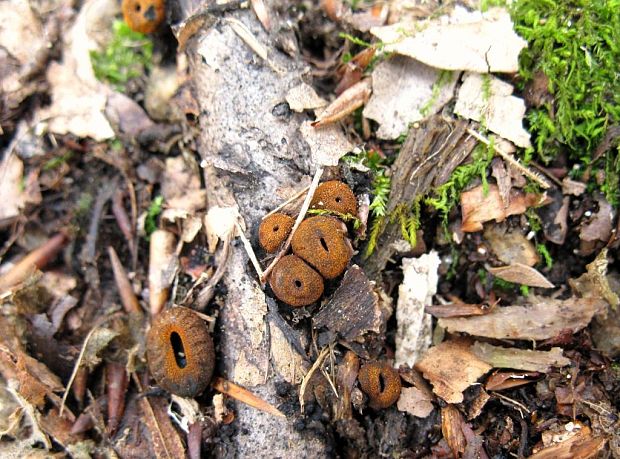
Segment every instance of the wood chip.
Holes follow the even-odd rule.
[[[538,451],[531,455],[529,459],[587,459],[597,457],[598,452],[602,450],[607,442],[606,438],[593,436],[590,428],[586,426],[581,426],[577,433],[564,440]]]
[[[552,338],[569,329],[575,332],[586,327],[596,313],[603,311],[606,306],[606,301],[595,298],[571,298],[564,300],[530,296],[528,300],[531,304],[524,306],[515,306],[497,307],[489,314],[482,316],[477,316],[457,318],[443,318],[438,321],[439,326],[445,328],[450,332],[461,332],[476,336],[500,339],[542,340]]]
[[[479,378],[492,369],[492,367],[478,358],[470,349],[470,344],[463,340],[453,340],[444,342],[435,347],[431,347],[416,365],[416,369],[422,372],[425,378],[429,380],[433,386],[434,393],[449,403],[460,403],[464,401],[463,391],[475,383]]]
[[[337,338],[352,341],[370,331],[377,333],[381,332],[388,317],[379,305],[378,295],[373,291],[373,285],[359,266],[353,265],[345,274],[341,283],[332,297],[328,302],[313,318],[313,327],[318,329],[324,327],[334,333]]]
[[[514,263],[510,265],[501,267],[487,267],[487,271],[499,278],[506,281],[531,287],[548,288],[552,288],[555,286],[550,282],[537,270],[529,266],[519,263]]]
[[[561,367],[570,365],[571,361],[567,358],[563,356],[562,349],[558,347],[554,347],[547,351],[540,351],[494,346],[487,343],[477,342],[472,346],[472,350],[477,357],[496,368],[512,368],[512,369],[546,373],[550,371],[551,367]]]
[[[467,442],[463,432],[462,426],[465,422],[462,415],[456,407],[452,405],[449,405],[441,409],[442,429],[442,433],[453,453],[454,457],[459,457],[464,452]]]

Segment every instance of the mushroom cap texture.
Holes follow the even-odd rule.
[[[344,214],[350,214],[356,217],[358,208],[357,199],[350,187],[346,183],[335,180],[320,183],[316,190],[311,201],[310,207],[313,209],[322,209],[334,211]]]
[[[294,224],[294,218],[282,213],[276,213],[264,218],[259,227],[259,242],[263,249],[269,253],[272,253],[278,250],[281,245],[289,235]]]
[[[346,268],[353,253],[352,247],[349,240],[346,236],[346,226],[339,220],[333,217],[325,216],[316,216],[304,220],[300,225],[294,235],[291,242],[293,253],[303,259],[313,267],[326,279],[333,279],[343,273]]]
[[[210,381],[213,373],[215,358],[213,341],[209,333],[207,325],[193,310],[182,307],[174,307],[159,314],[154,321],[148,333],[146,349],[149,371],[159,386],[171,393],[185,397],[192,397],[198,395],[206,388]],[[179,353],[183,351],[184,359]]]
[[[399,374],[395,369],[386,363],[374,361],[366,364],[359,371],[358,378],[362,391],[368,395],[370,400],[370,406],[375,409],[381,409],[389,407],[398,400],[401,392],[401,383]]]
[[[122,0],[122,11],[124,19],[128,26],[134,31],[146,34],[155,32],[165,18],[165,0]]]
[[[269,282],[272,289],[277,298],[291,306],[298,307],[309,305],[319,300],[323,293],[324,287],[323,280],[319,274],[301,259],[294,255],[288,255],[281,258],[275,266],[272,271]]]

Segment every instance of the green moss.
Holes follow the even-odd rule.
[[[536,248],[537,252],[541,255],[545,263],[545,266],[550,270],[553,266],[553,260],[545,244],[539,244],[536,244]]]
[[[341,220],[346,223],[352,222],[353,226],[353,229],[358,229],[361,225],[361,221],[355,216],[351,214],[347,213],[346,214],[331,210],[325,209],[309,209],[306,214],[313,215],[325,215],[337,217]]]
[[[147,241],[150,236],[157,228],[157,217],[162,213],[163,197],[158,195],[151,203],[147,211],[147,215],[145,221],[145,232],[147,235]]]
[[[432,194],[425,199],[426,204],[431,206],[441,213],[445,227],[447,226],[449,213],[452,208],[457,205],[462,191],[474,178],[479,177],[482,181],[485,190],[488,189],[487,174],[487,170],[494,155],[492,144],[488,147],[480,143],[472,153],[472,162],[460,166],[455,169],[448,181],[433,191]]]
[[[516,31],[528,41],[528,47],[523,50],[520,56],[520,73],[525,83],[531,81],[537,73],[542,72],[549,80],[548,88],[553,100],[542,107],[530,109],[527,118],[536,153],[543,161],[548,162],[560,151],[567,151],[572,160],[586,165],[592,163],[592,154],[610,125],[620,122],[620,0],[517,0],[511,9]],[[610,186],[614,175],[612,170],[606,181],[607,198],[618,205],[617,187]],[[613,158],[602,160],[602,167],[607,172],[607,163],[617,164],[618,151],[607,152]]]
[[[120,92],[125,92],[127,83],[132,79],[141,76],[151,68],[152,52],[153,46],[151,40],[142,34],[133,31],[122,21],[117,20],[113,24],[113,37],[106,49],[100,52],[91,50],[91,61],[95,75],[100,81],[108,83]]]
[[[428,115],[430,110],[436,102],[439,96],[441,90],[445,85],[449,83],[452,77],[452,72],[448,70],[441,70],[437,79],[432,87],[432,93],[430,98],[419,111],[425,117]]]

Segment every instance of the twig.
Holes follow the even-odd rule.
[[[526,413],[531,414],[531,411],[524,405],[519,402],[501,394],[497,392],[494,392],[493,395],[515,406],[520,409],[524,410]],[[523,416],[523,413],[520,414]]]
[[[246,237],[241,226],[238,222],[235,222],[236,227],[238,235],[241,239],[247,254],[255,269],[260,279],[263,277],[263,273],[257,258],[249,241]]]
[[[209,302],[212,298],[217,284],[221,279],[226,270],[232,237],[229,232],[224,242],[221,253],[217,261],[217,269],[204,288],[198,294],[193,308],[199,311],[204,310]],[[185,302],[191,292],[191,290],[183,301],[185,304]]]
[[[470,128],[467,128],[467,132],[475,138],[486,145],[492,147],[496,153],[502,157],[509,165],[513,167],[527,177],[538,184],[544,189],[549,189],[550,187],[549,183],[541,176],[530,169],[524,166],[510,154],[504,151],[496,145],[491,143],[488,139],[478,132]]]
[[[304,398],[307,385],[309,381],[314,373],[320,366],[330,351],[330,347],[326,346],[320,353],[312,366],[309,370],[304,377],[300,386],[299,394],[299,398],[301,410],[301,413],[304,413]]]
[[[279,211],[288,205],[296,200],[305,193],[307,192],[310,187],[311,186],[306,186],[301,190],[274,209],[267,213],[262,219],[263,220],[269,216]]]
[[[226,380],[220,377],[216,377],[212,384],[214,389],[224,394],[261,411],[280,417],[286,417],[282,412],[272,405],[241,386]]]
[[[319,181],[323,173],[323,167],[319,166],[315,174],[305,199],[289,236],[281,250],[265,270],[260,278],[261,284],[265,284],[270,273],[278,262],[287,252],[295,232],[303,220],[307,211],[308,211],[312,198],[317,187],[318,187]]]
[[[60,407],[59,414],[62,417],[67,397],[71,387],[75,379],[77,374],[80,367],[81,362],[83,358],[88,344],[95,331],[104,324],[109,321],[118,317],[119,317],[119,313],[115,313],[115,314],[105,317],[97,324],[92,328],[86,337],[83,344],[77,359],[71,375],[70,379],[67,384],[63,395]]]

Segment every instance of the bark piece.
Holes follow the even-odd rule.
[[[463,391],[476,382],[479,378],[492,369],[492,367],[478,358],[470,349],[470,345],[462,340],[444,342],[428,350],[416,365],[416,369],[422,372],[425,378],[429,380],[433,386],[434,393],[449,403],[460,403],[464,400]]]
[[[464,452],[467,442],[463,432],[462,426],[466,423],[463,417],[456,407],[452,405],[449,405],[441,409],[442,429],[442,433],[453,453],[454,457],[458,457]]]
[[[363,115],[378,122],[380,126],[377,132],[377,137],[385,139],[394,139],[406,132],[408,125],[412,123],[423,119],[438,112],[452,97],[459,72],[455,72],[445,77],[437,69],[405,56],[396,56],[381,62],[372,72],[372,85],[373,93],[364,110]]]
[[[432,331],[432,316],[425,312],[425,306],[432,305],[432,297],[437,291],[439,259],[437,252],[433,251],[418,258],[403,258],[402,263],[404,278],[399,288],[399,295],[396,310],[397,330],[395,342],[396,346],[395,355],[395,366],[405,364],[412,366],[429,347],[431,343]]]
[[[513,264],[501,267],[488,267],[487,270],[488,271],[495,276],[503,280],[510,282],[533,287],[546,288],[552,288],[555,286],[550,282],[538,271],[530,266],[519,263],[513,263]]]
[[[536,449],[529,459],[585,459],[597,457],[597,453],[603,449],[607,441],[604,437],[593,436],[590,428],[577,423],[575,428],[566,426],[567,432],[563,435],[554,435],[552,440],[549,445],[540,450],[536,451]],[[542,437],[546,437],[545,432]],[[574,426],[574,423],[569,423]]]
[[[564,330],[569,329],[575,332],[582,329],[588,325],[595,314],[602,311],[606,305],[605,301],[595,298],[570,298],[566,300],[560,300],[533,296],[528,299],[529,305],[498,307],[487,315],[458,318],[445,318],[439,319],[438,324],[451,332],[462,332],[477,336],[500,339],[543,340],[557,336]]]
[[[464,76],[462,85],[459,90],[454,112],[460,116],[484,123],[489,130],[521,147],[526,148],[531,146],[530,135],[523,127],[523,119],[526,108],[523,100],[512,95],[513,89],[512,85],[492,76],[469,73]]]
[[[367,277],[362,269],[354,264],[345,274],[340,285],[330,300],[313,318],[313,328],[320,328],[325,327],[339,338],[348,341],[352,341],[369,331],[380,333],[384,326],[387,318],[379,305],[378,295],[373,291],[373,284]]]
[[[483,14],[475,12],[470,13],[461,8],[456,8],[451,16],[430,21],[422,27],[415,23],[411,24],[397,23],[390,26],[372,28],[370,32],[385,43],[385,51],[406,55],[437,68],[452,70],[468,70],[481,73],[494,72],[504,72],[513,73],[518,70],[518,57],[520,52],[528,43],[515,33],[509,13],[505,9],[494,8]],[[423,29],[418,32],[415,27]]]
[[[562,355],[562,349],[558,347],[554,347],[549,351],[539,351],[511,348],[505,348],[491,345],[487,343],[476,342],[472,347],[472,351],[482,360],[496,368],[511,368],[513,369],[546,373],[550,370],[552,366],[559,367],[570,365],[571,361]]]

